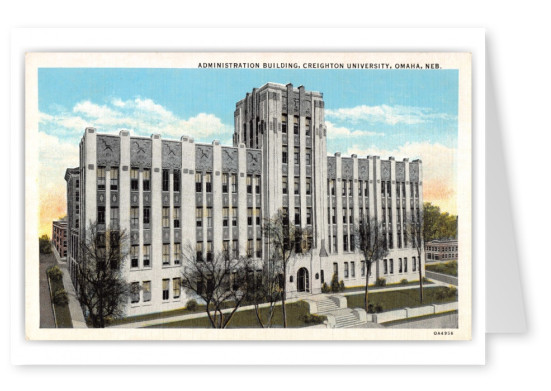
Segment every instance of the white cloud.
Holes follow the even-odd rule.
[[[378,123],[383,123],[391,125],[401,124],[414,125],[428,122],[435,119],[452,119],[456,117],[443,113],[434,113],[431,109],[419,107],[401,106],[391,106],[385,105],[373,106],[361,105],[350,108],[326,109],[325,114],[327,117],[354,122],[363,121]]]
[[[93,103],[89,101],[84,101],[76,104],[73,108],[73,113],[80,113],[86,116],[94,118],[116,117],[119,114],[104,105],[98,105]]]
[[[346,137],[365,136],[384,136],[384,133],[374,132],[375,131],[357,130],[350,130],[349,128],[336,126],[336,125],[329,121],[325,121],[327,128],[327,137],[330,138]]]

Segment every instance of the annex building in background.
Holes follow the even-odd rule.
[[[438,240],[434,240],[425,243],[425,260],[428,262],[433,262],[458,260],[458,239],[440,239]]]
[[[67,221],[63,219],[62,220],[52,221],[52,243],[56,250],[59,257],[63,260],[67,255]]]
[[[261,261],[268,258],[269,246],[261,231],[262,221],[281,210],[289,217],[290,223],[309,229],[311,250],[304,254],[296,254],[288,266],[287,297],[320,293],[322,284],[329,283],[334,273],[348,287],[364,285],[367,271],[362,253],[355,246],[355,226],[364,219],[373,218],[382,223],[389,250],[389,255],[372,266],[370,282],[383,277],[388,283],[419,279],[419,267],[424,275],[424,260],[406,239],[406,223],[417,216],[423,207],[422,164],[420,160],[383,160],[376,156],[328,156],[323,94],[300,87],[269,83],[249,93],[235,105],[233,146],[222,146],[218,140],[209,144],[197,143],[188,135],[176,140],[164,139],[158,134],[137,138],[124,129],[116,135],[98,134],[95,128],[87,128],[81,141],[79,166],[66,171],[67,191],[69,270],[75,283],[75,269],[79,266],[78,243],[84,237],[87,225],[96,222],[101,229],[116,228],[129,233],[130,255],[123,272],[128,281],[139,285],[142,289],[130,299],[127,316],[170,310],[183,307],[189,298],[180,286],[183,247],[192,246],[197,255],[206,260],[223,251],[230,257],[246,256]]]

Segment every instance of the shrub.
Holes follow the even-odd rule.
[[[375,312],[378,313],[383,312],[383,305],[379,303],[377,303],[374,308]]]
[[[67,292],[63,289],[58,289],[54,294],[53,300],[56,305],[67,305],[69,301],[68,298]]]
[[[331,291],[330,287],[324,282],[322,285],[321,289],[322,293],[330,293]]]
[[[49,237],[46,235],[42,235],[39,239],[39,249],[40,253],[45,254],[50,254],[52,253],[51,244]]]
[[[423,281],[424,283],[428,283],[431,281],[429,279],[424,276],[423,277]]]
[[[198,303],[193,298],[186,303],[186,309],[189,311],[193,311],[197,310],[198,306]]]
[[[382,287],[386,286],[386,279],[384,278],[377,278],[375,286],[376,285],[378,287]]]
[[[452,298],[457,296],[457,288],[454,286],[449,285],[451,286],[447,287],[447,291],[448,297]]]
[[[371,314],[374,313],[374,308],[373,304],[369,304],[368,306],[368,310],[367,312]]]
[[[345,285],[342,279],[339,283],[339,292],[343,292],[345,289]]]
[[[326,318],[326,317],[313,314],[306,314],[301,317],[303,322],[307,324],[321,324]]]
[[[404,280],[403,278],[400,282],[400,285],[406,285],[408,284],[408,280],[404,278]]]
[[[335,274],[334,273],[331,282],[331,292],[336,293],[338,293],[340,288],[340,287],[337,275]]]
[[[59,281],[61,280],[63,275],[63,271],[56,265],[48,269],[47,272],[49,278],[54,281]]]

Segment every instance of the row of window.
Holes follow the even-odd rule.
[[[212,173],[208,172],[206,173],[196,172],[195,177],[195,191],[199,193],[203,192],[203,184],[205,193],[212,193]],[[238,185],[237,174],[222,173],[222,193],[226,194],[229,193],[231,186],[231,193],[236,194],[238,190]],[[260,176],[247,175],[246,180],[246,188],[247,194],[253,194],[253,185],[254,187],[254,193],[258,195],[261,193],[261,181]]]
[[[133,269],[139,268],[139,246],[133,244],[130,249],[130,258],[131,262],[130,267]],[[181,264],[182,251],[181,250],[181,243],[173,243],[173,261],[172,265],[176,266]],[[142,247],[143,253],[143,268],[151,268],[151,245],[145,245]],[[164,243],[162,249],[162,266],[171,266],[170,257],[170,244]]]
[[[343,180],[341,187],[342,196],[353,196],[353,180]],[[358,180],[358,196],[362,196],[369,197],[369,188],[368,181]],[[391,181],[383,181],[381,184],[381,193],[383,197],[391,197]],[[402,193],[402,198],[406,198],[405,186],[405,182],[396,182],[396,195],[398,196]],[[328,195],[335,196],[336,194],[336,187],[334,178],[333,179],[328,180]],[[415,193],[415,197],[419,196],[419,183],[410,182],[410,193],[412,197]]]
[[[458,251],[458,246],[439,247],[431,246],[427,246],[426,249],[428,251],[440,252],[444,251],[445,252],[449,252]]]
[[[294,211],[294,225],[300,226],[301,224],[301,208],[295,206]],[[306,225],[311,225],[312,223],[312,208],[307,206],[306,211]],[[287,207],[283,207],[285,208],[282,208],[283,214],[284,223],[287,225],[290,223],[289,218],[289,212]]]
[[[295,195],[300,195],[300,177],[296,176],[295,175],[293,184],[294,192]],[[305,180],[305,191],[306,195],[311,195],[312,191],[312,180],[309,176]],[[288,177],[283,175],[282,180],[282,193],[284,194],[288,194]]]
[[[140,301],[145,302],[151,301],[151,294],[152,288],[151,281],[143,281],[140,286],[140,282],[131,282],[131,303],[139,303]],[[180,298],[181,294],[181,278],[172,278],[172,298],[176,299]],[[170,289],[171,279],[162,279],[162,300],[165,301],[170,299]]]
[[[286,134],[288,130],[288,115],[286,114],[282,114],[281,120],[282,124],[282,133]],[[293,132],[295,135],[299,135],[299,129],[300,131],[299,122],[299,118],[298,116],[294,116],[292,117],[293,123]],[[311,134],[311,118],[309,117],[305,117],[305,132],[306,136],[310,136]]]
[[[394,274],[394,259],[383,259],[383,272],[385,275],[390,274]],[[408,258],[398,258],[398,273],[408,273]],[[417,269],[416,257],[412,257],[412,270],[414,273]]]
[[[198,261],[212,261],[213,257],[213,246],[212,241],[206,241],[206,251],[204,251],[204,242],[199,240],[196,244],[196,256]],[[240,256],[238,240],[223,240],[223,255],[227,258],[237,259]],[[258,258],[262,258],[262,243],[261,239],[256,239],[256,245],[253,246],[254,242],[253,239],[247,239],[246,254],[248,258],[255,256]]]
[[[293,157],[293,161],[295,165],[299,165],[300,163],[300,148],[298,147],[294,147],[293,152],[294,153]],[[289,163],[288,154],[288,148],[285,144],[283,147],[282,145],[282,164],[287,164]],[[312,155],[311,150],[312,149],[308,148],[305,151],[305,164],[309,167],[312,163]]]
[[[169,191],[169,183],[170,173],[172,170],[173,176],[173,191],[178,192],[180,191],[180,171],[176,169],[177,170],[162,169],[162,191]],[[98,165],[97,170],[97,186],[98,190],[106,190],[106,168]],[[111,167],[109,171],[110,173],[110,190],[114,191],[118,190],[119,182],[119,167]],[[131,168],[130,173],[130,187],[132,191],[139,191],[139,168]],[[143,191],[151,191],[151,173],[150,169],[142,169],[142,185]],[[77,193],[77,202],[78,200],[78,191]]]

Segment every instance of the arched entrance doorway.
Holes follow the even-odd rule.
[[[305,268],[300,268],[297,274],[297,291],[300,292],[310,292],[309,285],[309,274],[307,269]]]

